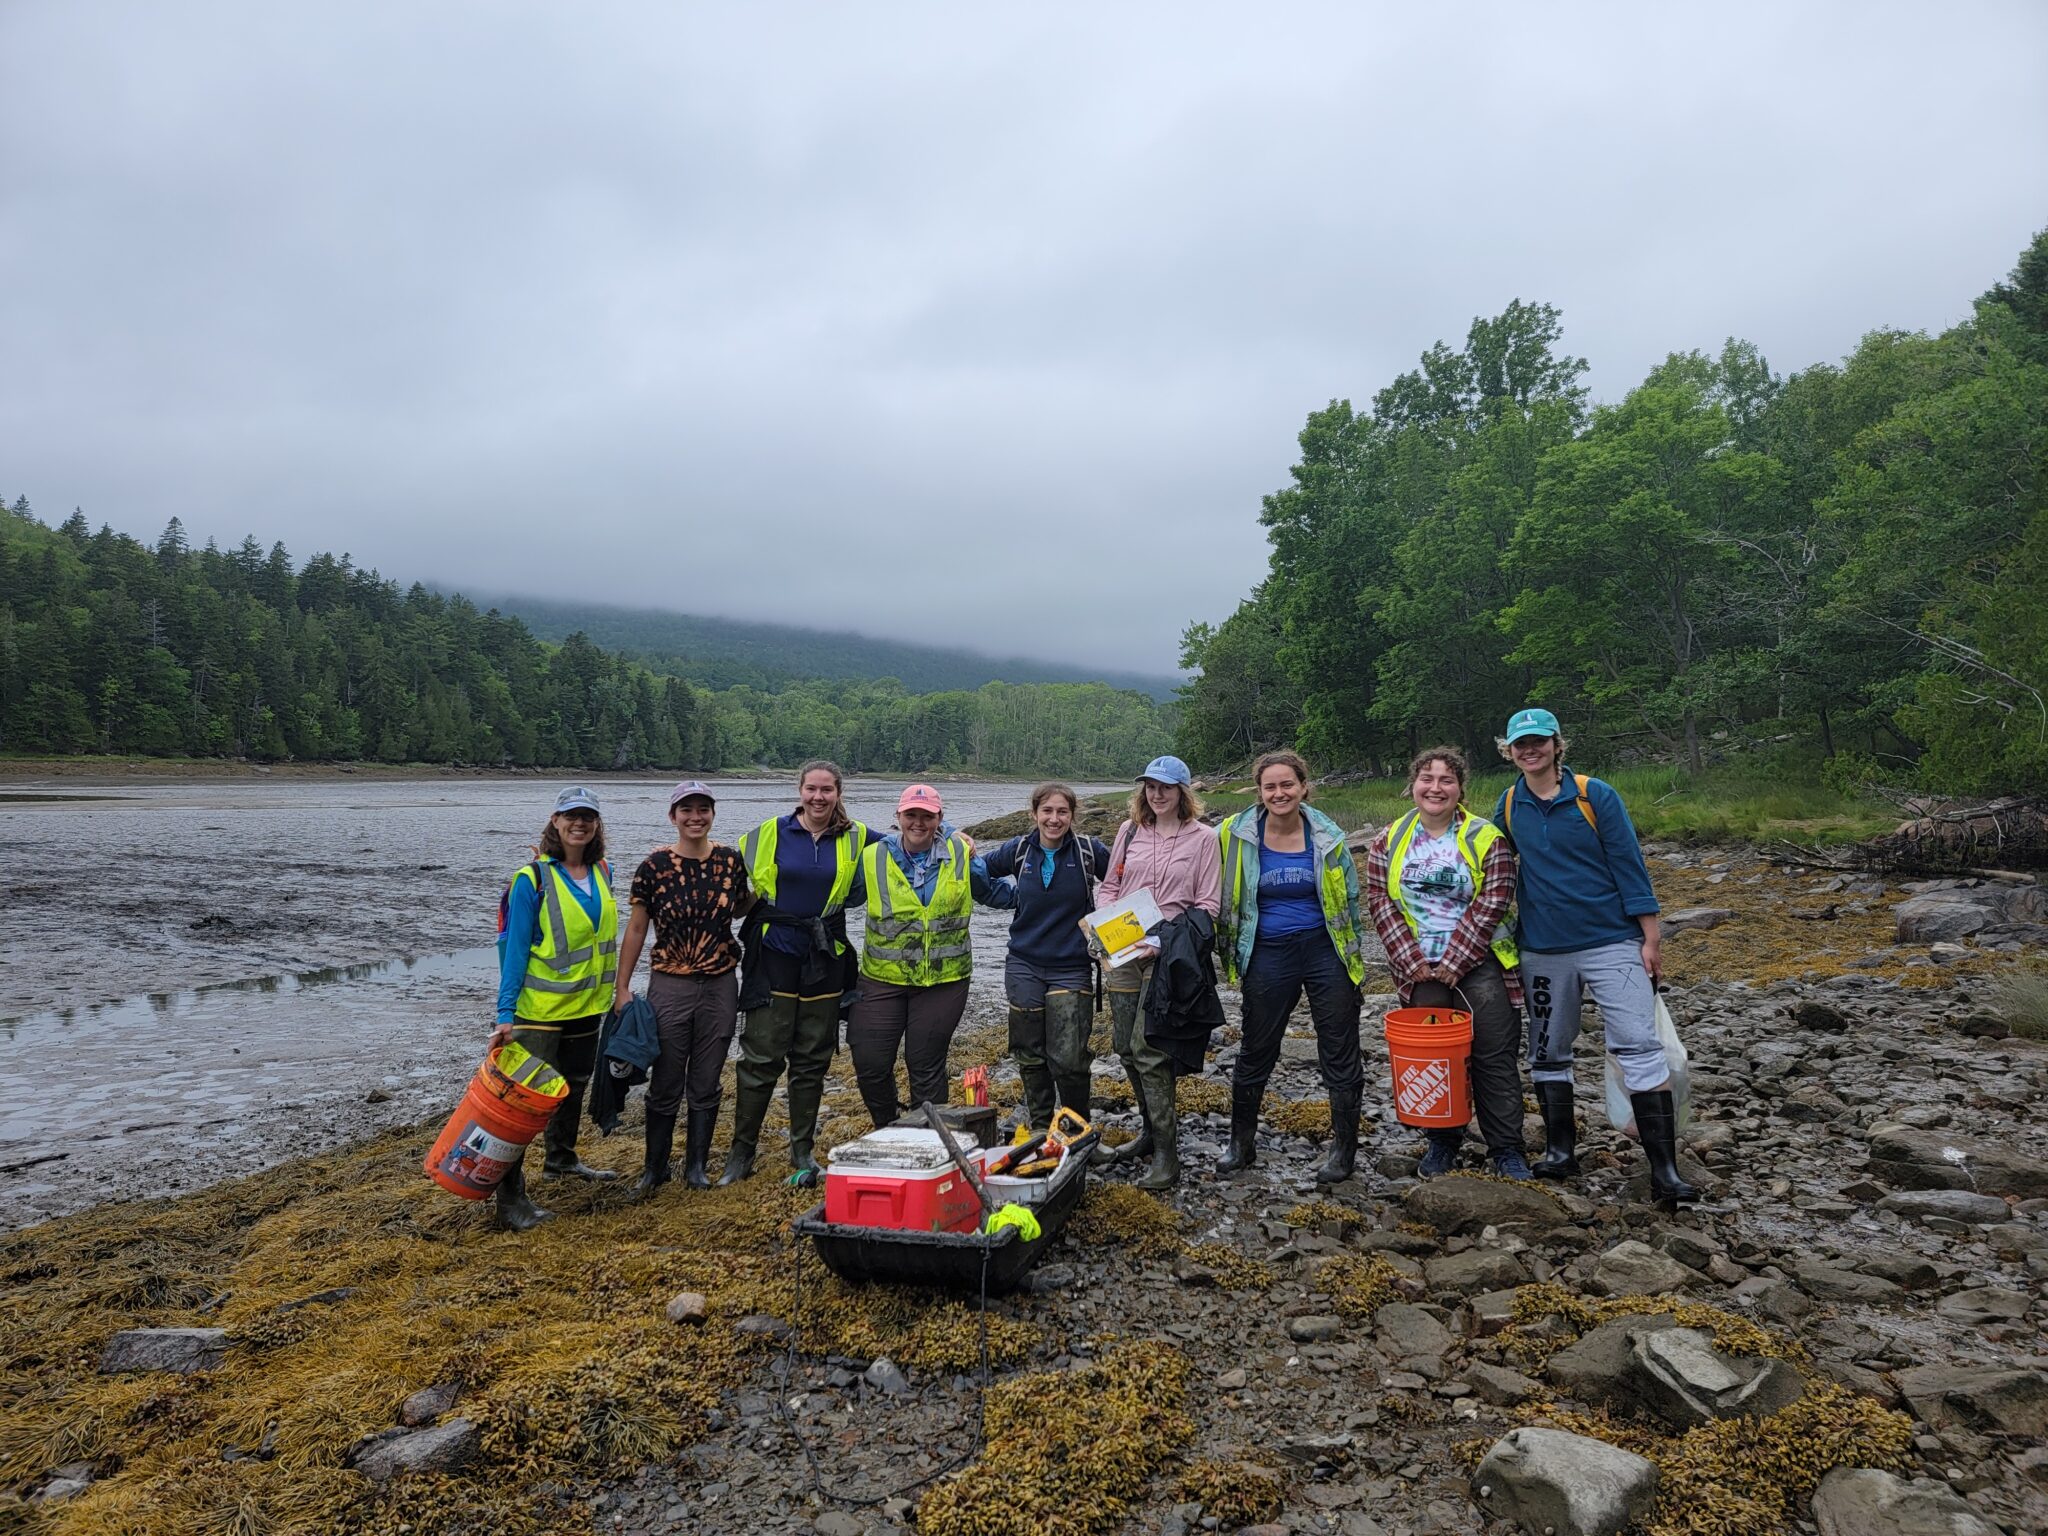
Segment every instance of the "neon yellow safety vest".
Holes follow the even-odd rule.
[[[1245,850],[1257,837],[1257,806],[1239,816],[1226,818],[1219,826],[1223,870],[1219,952],[1223,955],[1226,981],[1237,982],[1239,970],[1238,937],[1246,910]],[[1351,979],[1358,984],[1364,977],[1364,960],[1352,886],[1345,880],[1346,848],[1340,835],[1323,854],[1318,873],[1319,898],[1328,932]],[[1250,818],[1251,839],[1233,827],[1243,817]],[[1256,891],[1249,898],[1252,910],[1256,909]],[[1314,848],[1313,823],[1308,847]]]
[[[903,986],[931,986],[968,978],[972,970],[970,924],[973,905],[970,854],[963,838],[951,836],[929,904],[920,901],[914,887],[881,841],[867,846],[861,857],[867,897],[866,933],[861,966],[862,975]]]
[[[618,915],[607,863],[594,866],[592,875],[601,910],[595,924],[570,888],[560,862],[546,857],[516,872],[511,884],[539,879],[539,934],[529,953],[525,978],[514,1008],[518,1019],[549,1024],[605,1012],[613,1006],[618,944]]]
[[[747,867],[753,892],[763,901],[774,905],[778,887],[777,852],[780,818],[771,818],[740,837],[738,850]],[[865,825],[854,820],[836,841],[836,871],[821,918],[834,916],[844,908],[860,865],[860,853],[868,837]],[[835,940],[835,953],[845,953],[845,943]]]
[[[1455,842],[1471,876],[1475,898],[1484,885],[1484,860],[1491,847],[1503,834],[1492,823],[1461,810],[1456,813]],[[1389,832],[1388,894],[1414,933],[1420,934],[1419,924],[1401,882],[1407,852],[1420,821],[1419,812],[1412,811],[1395,823]],[[1512,934],[1512,911],[1497,927],[1490,943],[1491,951],[1504,969],[1512,969],[1518,965],[1518,953]]]

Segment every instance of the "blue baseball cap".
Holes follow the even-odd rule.
[[[1525,708],[1511,717],[1506,730],[1506,739],[1510,744],[1525,737],[1536,736],[1554,737],[1562,733],[1556,715],[1547,710],[1538,708]]]
[[[576,786],[562,790],[555,801],[554,814],[561,814],[576,810],[585,810],[601,814],[597,799],[586,787]]]
[[[1137,777],[1171,785],[1186,786],[1192,783],[1192,775],[1186,763],[1176,756],[1162,755],[1151,761]]]

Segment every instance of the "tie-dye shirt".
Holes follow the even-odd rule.
[[[1434,837],[1418,824],[1408,848],[1401,872],[1401,886],[1417,925],[1417,936],[1427,960],[1434,962],[1444,957],[1450,938],[1474,895],[1474,883],[1451,830]]]

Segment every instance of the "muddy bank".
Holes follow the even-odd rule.
[[[233,1175],[414,1123],[453,1101],[493,1019],[497,896],[509,871],[531,856],[555,783],[450,778],[327,782],[218,781],[22,787],[0,793],[0,864],[9,870],[7,1003],[0,1027],[24,1110],[0,1123],[0,1229],[115,1198],[182,1193]],[[665,782],[620,778],[602,786],[620,898],[639,856],[664,838]],[[787,779],[719,779],[721,841],[791,804]],[[948,811],[973,821],[1017,806],[1028,788],[1001,781],[947,783]],[[975,1018],[993,1017],[1006,919],[978,914]],[[897,784],[851,779],[847,793],[855,815],[889,826]]]

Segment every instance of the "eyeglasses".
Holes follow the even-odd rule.
[[[559,813],[563,820],[573,824],[582,825],[595,825],[598,819],[597,813],[586,810],[574,810],[566,812]]]

